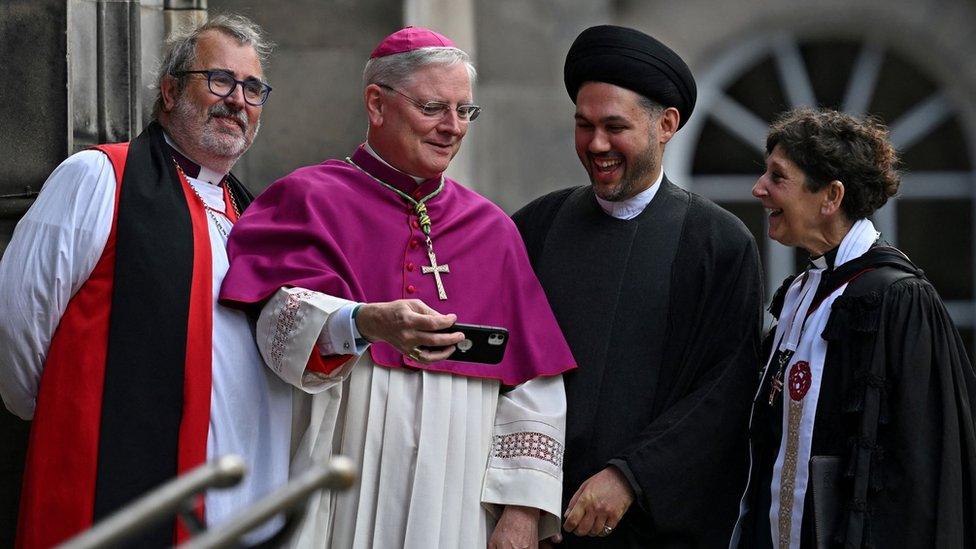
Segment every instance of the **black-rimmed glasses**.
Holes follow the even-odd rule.
[[[269,85],[255,78],[250,78],[243,80],[237,80],[230,72],[220,69],[211,69],[207,70],[179,71],[172,74],[178,77],[193,74],[199,74],[207,76],[209,91],[213,94],[225,98],[233,94],[239,84],[243,91],[243,96],[246,103],[253,106],[262,106],[267,100],[272,89]]]
[[[453,109],[457,112],[459,119],[468,122],[474,121],[479,115],[482,109],[480,106],[472,104],[460,104],[456,107],[453,107],[449,104],[438,101],[421,102],[389,86],[382,84],[377,84],[382,88],[391,91],[400,95],[406,99],[420,110],[425,116],[432,117],[442,117]]]

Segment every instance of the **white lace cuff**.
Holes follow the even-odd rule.
[[[322,354],[358,354],[362,352],[351,339],[335,339],[323,332],[333,315],[348,305],[349,315],[355,302],[300,288],[281,288],[269,300],[263,308],[258,320],[256,336],[259,349],[267,365],[286,382],[310,393],[320,392],[344,378],[355,361],[351,359],[342,367],[328,375],[306,371],[308,360],[314,350]],[[340,349],[338,353],[333,349],[337,340],[340,347],[350,342],[351,350]],[[324,343],[329,349],[322,349]]]

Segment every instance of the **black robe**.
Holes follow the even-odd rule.
[[[832,520],[821,517],[821,536],[830,546],[887,548],[976,547],[976,436],[973,405],[976,401],[976,377],[958,333],[939,297],[923,273],[900,252],[889,246],[874,246],[866,254],[825,273],[817,295],[829,294],[851,276],[858,275],[835,301],[823,335],[827,349],[811,447],[811,458],[839,457],[834,499],[837,511]],[[755,404],[752,423],[753,471],[746,499],[750,509],[743,519],[740,548],[771,548],[769,514],[772,467],[780,448],[782,432],[782,393],[769,406],[770,372],[765,373]],[[812,489],[806,491],[801,531],[802,547],[817,547]],[[791,276],[777,293],[770,310],[778,318]]]
[[[757,378],[762,300],[761,274],[755,242],[740,220],[708,201],[665,181],[643,213],[631,220],[619,220],[603,213],[590,187],[561,190],[539,198],[514,215],[536,271],[580,368],[564,376],[567,394],[567,438],[564,467],[564,505],[586,479],[612,464],[629,480],[637,499],[608,538],[582,538],[567,534],[562,547],[583,545],[609,547],[716,547],[728,543],[745,481],[748,413]]]

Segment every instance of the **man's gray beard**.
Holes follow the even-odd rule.
[[[175,132],[184,134],[196,141],[204,152],[215,157],[227,159],[231,158],[234,162],[247,151],[260,129],[260,119],[254,128],[254,132],[250,144],[244,133],[229,140],[227,134],[218,131],[208,123],[210,119],[216,116],[229,116],[243,122],[247,129],[249,120],[246,110],[233,112],[222,102],[215,104],[208,109],[208,118],[198,127],[191,127],[198,112],[184,92],[175,103],[171,118]]]
[[[592,159],[590,175],[591,184],[596,194],[600,198],[609,202],[616,202],[628,199],[637,194],[636,189],[647,181],[657,170],[658,165],[654,158],[652,150],[649,148],[637,156],[632,168],[628,164],[628,171],[621,180],[620,184],[614,189],[605,195],[601,193],[601,189],[596,183],[593,173],[594,166]]]

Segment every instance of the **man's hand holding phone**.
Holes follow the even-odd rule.
[[[428,364],[447,359],[454,352],[458,343],[465,339],[465,335],[457,331],[442,333],[455,324],[457,317],[453,314],[440,314],[419,300],[412,299],[389,302],[363,304],[356,313],[355,321],[360,334],[369,341],[384,341],[392,345],[405,355],[418,362]]]
[[[508,333],[505,328],[456,323],[456,314],[440,314],[419,300],[398,300],[392,302],[363,304],[356,313],[355,319],[359,333],[369,341],[384,341],[394,346],[403,354],[420,363],[428,364],[447,359],[474,363],[495,364],[501,362],[508,340]]]

